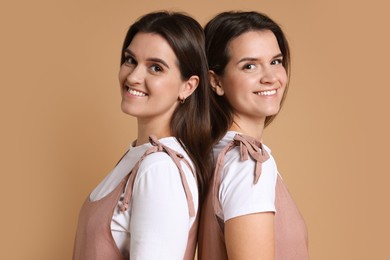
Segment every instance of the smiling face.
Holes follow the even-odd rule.
[[[185,87],[187,81],[183,81],[178,66],[178,61],[175,54],[165,39],[158,34],[138,32],[135,36],[128,47],[126,49],[124,54],[126,58],[120,69],[119,77],[122,99],[121,107],[123,112],[138,118],[140,120],[157,120],[163,122],[164,125],[169,122],[175,109],[179,103],[179,99],[186,98]]]
[[[233,40],[228,44],[229,61],[226,66],[222,76],[213,75],[211,83],[218,95],[224,95],[233,109],[233,121],[239,125],[248,125],[249,122],[264,126],[266,117],[277,114],[280,108],[280,104],[287,84],[287,74],[285,69],[282,64],[283,58],[275,35],[269,30],[248,31]]]

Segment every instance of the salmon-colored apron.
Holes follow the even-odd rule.
[[[192,196],[184,173],[181,166],[180,161],[185,162],[194,174],[192,168],[186,159],[180,154],[159,142],[156,137],[151,136],[150,141],[153,146],[146,151],[130,172],[111,193],[99,200],[95,201],[91,201],[88,196],[81,209],[79,216],[78,224],[74,246],[73,257],[74,260],[120,260],[129,259],[129,255],[122,255],[113,238],[111,231],[111,223],[114,211],[118,205],[121,196],[124,192],[124,197],[123,202],[120,208],[122,212],[127,210],[130,202],[135,178],[139,167],[144,158],[148,155],[155,152],[166,152],[172,159],[178,168],[179,172],[187,199],[190,217],[195,216],[195,211]],[[194,258],[197,238],[198,216],[190,230],[184,260],[193,260]]]
[[[211,181],[210,189],[203,204],[202,209],[198,241],[199,250],[198,253],[198,259],[203,260],[227,260],[228,258],[225,244],[224,233],[224,223],[216,214],[220,208],[220,204],[218,200],[218,194],[221,176],[224,164],[224,155],[235,147],[239,146],[241,160],[246,160],[250,158],[256,162],[254,173],[254,184],[258,182],[261,172],[261,164],[269,158],[269,156],[260,142],[250,137],[237,134],[234,138],[221,152],[218,157],[214,174]],[[281,178],[278,173],[276,185],[275,204],[276,209],[275,218],[275,260],[305,260],[309,259],[308,250],[307,229],[303,219],[298,209]]]

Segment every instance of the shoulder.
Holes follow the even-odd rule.
[[[236,132],[228,131],[223,138],[218,141],[214,146],[213,149],[213,154],[215,159],[222,153],[224,149],[232,143]],[[229,151],[225,156],[226,158],[227,154],[229,156],[233,156],[230,154],[234,154],[234,152],[230,151]],[[234,147],[233,150],[235,149]]]
[[[237,133],[233,131],[229,131],[220,141],[217,145],[214,146],[213,150],[214,154],[214,158],[217,160],[218,157],[223,157],[223,172],[231,172],[231,171],[235,172],[240,171],[238,172],[249,171],[251,174],[256,165],[256,161],[249,155],[247,160],[242,160],[241,155],[240,146],[235,146],[230,149],[227,152],[223,150],[233,142],[234,137]],[[269,154],[269,159],[262,163],[262,168],[275,168],[272,170],[276,171],[276,165],[273,157],[272,157],[270,148],[263,144],[262,143],[262,148],[265,152]]]
[[[268,147],[262,147],[269,153],[270,157],[264,162],[260,164],[261,172],[259,181],[255,184],[254,179],[256,167],[259,167],[254,159],[249,156],[246,160],[242,160],[240,152],[240,147],[234,146],[224,157],[222,168],[220,174],[221,174],[219,186],[219,197],[222,207],[222,211],[216,214],[225,220],[238,216],[252,213],[270,211],[275,211],[274,203],[277,173],[276,165]]]
[[[167,137],[159,140],[162,145],[163,145],[172,152],[169,154],[165,151],[159,151],[146,155],[140,164],[137,175],[140,177],[147,174],[154,174],[156,177],[162,174],[165,178],[170,175],[176,176],[180,176],[179,171],[179,167],[183,170],[184,174],[188,177],[192,176],[193,165],[188,155],[178,141],[173,137]],[[183,161],[183,160],[187,160],[188,164]],[[192,169],[190,169],[189,166],[190,165]],[[179,155],[180,157],[176,156]]]
[[[167,150],[169,150],[170,154],[167,153],[167,151],[160,151],[149,154],[144,159],[143,166],[148,165],[152,167],[161,166],[171,165],[175,165],[175,160],[182,162],[184,159],[192,166],[192,162],[189,156],[178,140],[174,137],[166,137],[158,140]]]
[[[173,202],[181,199],[185,206],[187,203],[185,198],[187,197],[186,185],[188,185],[189,191],[192,195],[195,205],[197,205],[197,185],[196,178],[192,173],[192,171],[186,163],[182,162],[182,158],[181,158],[175,161],[166,151],[158,151],[149,154],[143,158],[136,173],[134,184],[133,195],[137,194],[144,198],[147,197],[153,198],[158,200],[164,197],[174,198]],[[169,148],[175,152],[172,156],[176,156],[176,153],[186,156],[176,145],[169,144],[168,141]],[[182,169],[182,175],[178,168]],[[167,143],[165,139],[164,143],[163,144]]]
[[[163,174],[164,178],[171,175],[178,175],[179,171],[175,163],[171,157],[167,153],[163,152],[154,152],[154,153],[147,155],[142,161],[139,166],[137,174],[138,179],[152,174],[155,178],[159,178]]]

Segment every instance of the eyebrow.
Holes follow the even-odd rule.
[[[151,58],[147,58],[147,61],[156,62],[156,63],[160,63],[169,69],[170,69],[170,68],[166,62],[163,59],[152,57]],[[136,56],[131,50],[127,49],[124,52],[134,57],[136,57]]]
[[[242,62],[252,61],[256,61],[260,60],[258,58],[250,57],[245,57],[241,59],[236,63],[238,64]],[[281,53],[278,54],[272,57],[272,59],[281,58],[283,57],[283,54]]]

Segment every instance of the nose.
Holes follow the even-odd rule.
[[[278,79],[276,71],[274,70],[272,66],[266,66],[263,68],[263,72],[261,77],[260,80],[261,83],[267,85],[274,84],[277,80]]]
[[[136,65],[131,69],[126,77],[126,82],[131,86],[133,86],[138,85],[142,83],[145,75],[144,74],[142,70],[141,66]]]

